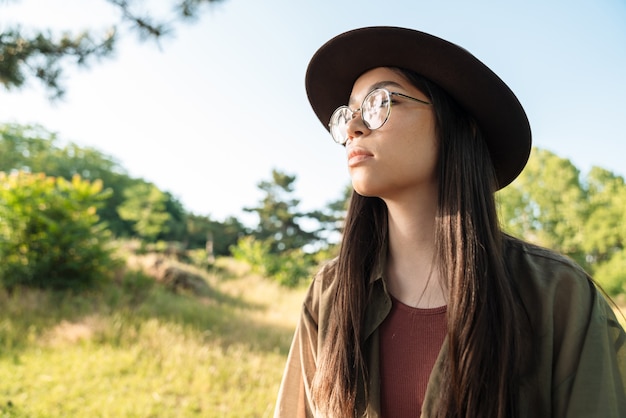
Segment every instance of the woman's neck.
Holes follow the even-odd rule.
[[[416,201],[412,204],[387,202],[389,235],[387,263],[385,272],[388,288],[395,298],[407,305],[422,308],[431,308],[446,305],[446,299],[436,261],[435,246],[435,236],[436,202],[432,199]]]

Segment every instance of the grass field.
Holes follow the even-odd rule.
[[[228,260],[219,260],[213,274],[200,273],[206,285],[196,292],[174,292],[141,274],[136,274],[92,292],[73,295],[38,291],[0,292],[0,417],[268,417],[272,415],[277,390],[305,290],[287,290],[246,272],[244,268]]]

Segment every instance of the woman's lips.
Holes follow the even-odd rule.
[[[362,162],[373,157],[373,154],[363,149],[351,149],[348,154],[348,166],[351,167],[357,165]]]

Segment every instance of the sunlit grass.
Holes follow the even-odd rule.
[[[43,417],[60,416],[118,417],[245,416],[268,416],[273,408],[272,399],[277,388],[276,379],[283,364],[283,359],[279,352],[258,353],[242,345],[222,346],[218,344],[203,343],[200,339],[188,335],[178,327],[150,319],[138,331],[136,344],[118,346],[102,343],[85,343],[43,348],[30,348],[3,360],[0,372],[0,392],[14,407],[5,409],[22,413],[15,416]]]
[[[218,265],[218,273],[204,275],[208,287],[202,294],[175,294],[139,275],[122,283],[108,285],[96,292],[73,295],[33,291],[0,294],[0,417],[270,417],[273,412],[275,398],[303,295],[303,290],[285,290],[268,281],[237,270],[230,263]]]

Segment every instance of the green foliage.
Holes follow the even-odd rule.
[[[158,39],[172,31],[172,17],[155,19],[142,7],[142,11],[137,11],[137,2],[130,0],[106,0],[114,7],[120,10],[121,22],[112,22],[109,30],[95,36],[92,30],[84,30],[77,34],[65,31],[59,34],[46,29],[26,30],[20,26],[6,27],[0,33],[0,82],[6,89],[22,87],[29,78],[37,78],[49,92],[52,99],[58,99],[64,95],[64,87],[60,84],[65,66],[69,65],[86,66],[95,60],[111,56],[114,52],[121,23],[130,23],[130,28],[138,33],[140,39]],[[200,6],[206,3],[214,3],[222,0],[182,0],[173,3],[174,16],[187,20],[198,15]]]
[[[160,232],[168,232],[168,228],[167,224],[170,219],[170,215],[166,210],[166,195],[155,186],[147,183],[138,183],[124,190],[126,199],[123,204],[119,206],[118,211],[121,218],[132,223],[134,230],[139,237],[149,242],[155,242]]]
[[[306,253],[301,249],[296,249],[285,251],[279,254],[272,252],[271,246],[271,242],[265,241],[260,241],[251,236],[247,236],[239,240],[237,245],[230,248],[234,258],[249,264],[254,272],[271,279],[283,286],[290,287],[294,287],[300,284],[304,280],[309,278],[316,263],[315,257]]]
[[[622,293],[626,293],[626,249],[622,249],[621,251],[614,253],[610,259],[598,266],[594,273],[595,279],[606,292],[611,295],[616,295]]]
[[[319,210],[312,211],[308,215],[319,223],[320,227],[317,234],[321,241],[319,247],[322,248],[330,244],[335,244],[339,241],[343,228],[344,221],[353,190],[352,185],[350,184],[345,187],[340,198],[327,204],[326,207]]]
[[[170,193],[161,191],[153,184],[140,180],[136,180],[122,191],[125,199],[117,208],[120,218],[133,227],[134,235],[152,244],[158,240],[181,242],[185,240],[187,231],[186,218],[186,213],[182,205]]]
[[[243,261],[250,265],[253,272],[263,275],[266,275],[265,260],[270,254],[269,246],[251,236],[246,236],[238,241],[237,245],[231,248],[231,253],[236,260]]]
[[[187,236],[187,214],[185,209],[181,203],[169,192],[163,192],[165,199],[165,206],[164,210],[168,214],[168,218],[166,224],[157,238],[168,241],[177,241],[182,242],[186,240]]]
[[[107,224],[112,233],[119,237],[138,235],[152,241],[156,239],[184,241],[186,233],[186,214],[182,205],[169,193],[160,191],[153,185],[141,179],[130,178],[116,160],[92,148],[81,147],[73,143],[61,146],[56,135],[38,126],[24,126],[9,124],[0,126],[0,154],[4,157],[0,161],[0,171],[10,172],[16,170],[23,170],[33,172],[42,172],[49,176],[62,177],[69,180],[77,174],[87,181],[100,181],[109,192],[106,199],[98,208],[98,214]],[[150,217],[142,222],[149,225],[136,225],[137,220],[133,215],[121,217],[118,211],[118,207],[130,207],[142,205],[138,200],[147,197],[152,200],[146,203],[144,209],[151,209]]]
[[[236,217],[229,217],[222,222],[216,221],[207,216],[192,214],[188,214],[186,218],[187,222],[187,228],[186,241],[188,248],[192,249],[201,248],[207,250],[214,256],[230,256],[230,246],[236,245],[238,240],[249,233],[246,228]]]
[[[70,181],[60,178],[47,177],[43,174],[17,172],[10,175],[0,172],[0,268],[0,283],[9,289],[17,285],[59,289],[77,289],[89,286],[101,279],[112,265],[111,250],[108,245],[111,237],[96,213],[96,208],[108,195],[102,191],[102,182],[87,182],[76,176]]]
[[[545,150],[533,149],[528,165],[520,176],[509,186],[498,193],[500,215],[505,231],[540,245],[554,249],[573,258],[590,272],[599,283],[603,284],[606,290],[613,295],[625,291],[626,277],[624,262],[624,253],[626,245],[626,185],[623,178],[603,169],[594,166],[584,179],[571,162]]]
[[[317,251],[339,235],[348,195],[330,205],[325,209],[304,213],[297,210],[298,200],[292,197],[295,178],[276,171],[272,172],[272,180],[261,182],[258,186],[267,194],[259,206],[248,210],[259,214],[259,224],[252,232],[235,217],[230,217],[222,222],[213,220],[208,216],[187,213],[184,207],[170,193],[159,190],[156,186],[142,179],[131,178],[116,160],[95,149],[81,147],[73,143],[61,144],[56,135],[39,126],[27,126],[8,124],[0,126],[0,171],[10,172],[20,170],[45,173],[49,176],[62,177],[69,180],[76,174],[92,182],[100,180],[107,191],[107,196],[98,207],[98,215],[115,237],[124,238],[138,237],[150,243],[158,241],[179,242],[187,249],[203,248],[214,256],[229,256],[231,247],[242,237],[251,234],[260,240],[271,240],[272,251],[276,253],[306,247],[308,252]],[[306,231],[299,225],[303,221],[318,228],[312,232]]]
[[[317,231],[312,232],[306,231],[300,225],[301,221],[313,219],[310,214],[300,212],[297,208],[300,201],[292,196],[294,189],[295,176],[291,176],[277,170],[272,170],[272,180],[258,182],[258,188],[264,193],[264,197],[257,207],[243,209],[249,212],[256,212],[259,219],[258,227],[251,233],[256,239],[269,245],[269,251],[274,254],[303,248],[308,245],[315,243],[318,239]]]
[[[535,148],[526,167],[520,176],[511,185],[499,192],[503,216],[506,221],[507,230],[512,233],[522,235],[544,246],[555,249],[574,258],[581,263],[585,263],[584,256],[580,251],[583,238],[583,227],[586,211],[586,197],[579,180],[580,174],[578,170],[569,160],[561,158],[548,151]]]
[[[316,253],[327,254],[322,250],[328,247],[329,237],[340,230],[341,220],[345,214],[346,203],[348,198],[347,191],[345,198],[331,204],[326,211],[321,210],[305,213],[298,210],[299,200],[292,197],[294,187],[295,177],[273,169],[271,181],[263,181],[258,184],[259,189],[265,193],[264,197],[257,207],[244,209],[250,212],[256,212],[259,218],[259,224],[250,235],[239,240],[236,246],[231,246],[230,251],[233,256],[250,264],[254,271],[285,286],[296,286],[311,275],[312,269],[319,263]],[[307,231],[299,225],[302,221],[317,224],[318,228],[312,231]]]
[[[585,237],[583,248],[594,260],[599,261],[609,260],[613,254],[626,246],[626,185],[623,178],[619,177],[608,171],[594,166],[587,178],[589,214],[585,226]]]
[[[75,35],[65,33],[59,36],[55,36],[49,32],[37,31],[33,33],[26,34],[18,28],[9,28],[0,33],[0,82],[7,88],[14,87],[21,88],[28,76],[37,77],[51,93],[53,98],[61,97],[63,93],[59,80],[62,70],[62,65],[65,60],[72,60],[79,65],[86,65],[89,59],[106,56],[112,52],[115,32],[111,31],[104,35],[101,40],[94,40],[90,34],[85,32]]]
[[[10,172],[17,170],[29,171],[35,173],[44,173],[49,176],[60,177],[71,180],[73,176],[79,174],[84,180],[94,181],[99,180],[103,182],[103,187],[110,191],[110,195],[97,210],[101,219],[106,222],[111,232],[117,236],[132,236],[132,225],[119,218],[117,207],[125,200],[123,191],[135,181],[129,177],[119,163],[115,159],[92,148],[84,148],[72,143],[61,145],[56,134],[50,132],[39,126],[25,126],[13,124],[0,125],[0,171]]]

